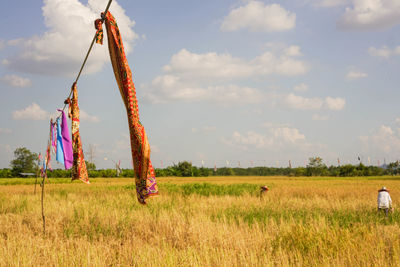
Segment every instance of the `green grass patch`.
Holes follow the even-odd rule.
[[[357,210],[327,210],[318,208],[312,209],[289,209],[282,207],[281,210],[269,207],[245,207],[234,206],[218,211],[210,217],[215,221],[225,220],[236,223],[244,222],[250,225],[255,223],[259,223],[266,226],[272,218],[277,224],[295,221],[302,225],[306,225],[322,219],[324,221],[331,227],[337,227],[345,229],[349,229],[359,225],[397,225],[400,221],[400,212],[391,212],[387,218],[383,213],[379,213],[375,210],[367,209],[368,208]]]
[[[223,185],[207,183],[198,183],[176,184],[169,183],[165,184],[159,184],[159,190],[162,194],[163,191],[172,194],[178,194],[184,196],[196,195],[205,196],[223,196],[227,195],[232,196],[241,196],[246,194],[253,195],[257,195],[259,192],[260,185],[254,184],[242,183],[244,184],[235,184]],[[131,190],[135,190],[135,184],[124,186],[125,189]]]

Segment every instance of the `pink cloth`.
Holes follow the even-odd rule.
[[[64,163],[65,169],[69,169],[72,167],[73,163],[73,154],[72,143],[69,132],[67,118],[64,111],[60,109],[58,109],[58,111],[62,112],[62,118],[61,131],[63,148],[64,156]]]

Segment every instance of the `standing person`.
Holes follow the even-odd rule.
[[[264,185],[266,186],[261,186],[260,189],[260,199],[261,199],[265,196],[269,189],[268,186]]]
[[[387,218],[389,210],[390,209],[392,208],[392,201],[389,193],[387,189],[383,186],[378,192],[378,196],[377,200],[378,206],[378,213],[380,210],[384,210]]]

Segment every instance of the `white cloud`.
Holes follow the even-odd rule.
[[[83,60],[95,32],[93,24],[94,20],[100,16],[108,1],[106,0],[88,0],[87,4],[83,4],[77,0],[45,0],[42,9],[47,31],[43,34],[39,36],[34,36],[28,39],[19,39],[12,44],[20,46],[20,51],[16,54],[7,59],[7,67],[21,71],[33,73],[56,75],[76,75]],[[109,10],[116,16],[123,38],[126,53],[130,51],[134,40],[139,37],[132,29],[135,23],[126,15],[124,9],[114,0]],[[106,46],[95,45],[87,62],[85,69],[85,73],[94,73],[100,70],[105,62],[109,61],[109,57]]]
[[[100,120],[97,116],[88,114],[86,111],[82,110],[80,110],[80,119],[83,121],[91,122],[95,123],[100,122]]]
[[[292,46],[294,45],[290,46],[286,48],[285,47],[284,54],[288,56],[293,56],[293,57],[297,56],[301,56],[302,54],[300,50],[300,47],[298,46]]]
[[[1,50],[5,47],[5,43],[4,40],[0,40],[0,50]]]
[[[306,110],[317,110],[322,108],[323,104],[324,103],[322,99],[318,98],[307,98],[300,96],[295,95],[291,93],[286,97],[285,101],[288,107],[295,109]]]
[[[391,57],[396,55],[400,55],[400,46],[398,46],[392,49],[386,46],[382,46],[381,48],[369,47],[368,52],[371,56],[379,57],[387,59]]]
[[[234,77],[239,78],[251,76],[253,70],[248,63],[241,59],[232,57],[230,54],[224,54],[210,53],[200,54],[192,53],[185,49],[183,49],[176,54],[172,56],[169,64],[163,67],[163,71],[167,73],[178,73],[183,76],[188,77],[224,78],[230,78]]]
[[[329,116],[326,116],[318,114],[313,114],[312,119],[312,120],[319,121],[325,121],[329,119]]]
[[[32,85],[32,83],[30,79],[21,77],[17,75],[6,75],[2,77],[1,76],[0,81],[1,81],[13,87],[28,87]]]
[[[169,64],[163,67],[164,73],[174,73],[187,78],[228,79],[238,79],[275,74],[280,75],[288,75],[288,76],[305,74],[308,70],[307,64],[294,57],[301,55],[299,46],[290,46],[281,50],[279,54],[274,52],[268,51],[250,61],[234,57],[227,53],[223,54],[212,53],[198,54],[190,52],[184,49],[173,55]]]
[[[272,132],[275,139],[276,140],[281,140],[281,142],[293,144],[300,142],[305,140],[305,136],[299,132],[299,130],[295,128],[284,127],[280,127],[280,128],[271,129],[271,133]]]
[[[400,149],[400,136],[399,131],[395,132],[390,126],[382,125],[378,129],[374,131],[375,132],[368,136],[360,136],[360,140],[363,144],[365,149],[371,152],[377,151],[387,153],[397,153]]]
[[[11,134],[12,132],[12,130],[7,128],[0,128],[0,134]]]
[[[265,93],[257,89],[246,86],[239,86],[232,84],[232,80],[246,80],[265,77],[269,75],[282,75],[289,76],[305,74],[308,70],[307,64],[296,57],[301,56],[300,47],[280,45],[279,47],[268,46],[273,51],[267,51],[251,60],[236,58],[227,53],[221,54],[210,52],[212,53],[197,54],[184,49],[173,55],[169,63],[162,68],[163,74],[158,76],[150,83],[142,85],[143,97],[148,101],[155,103],[161,103],[175,100],[188,101],[201,101],[205,100],[210,101],[228,103],[232,102],[239,103],[257,103],[265,100]]]
[[[50,114],[46,111],[42,109],[41,108],[38,104],[34,103],[32,103],[32,104],[24,109],[20,110],[14,111],[12,115],[14,120],[44,120],[49,118]]]
[[[303,147],[308,146],[305,136],[298,129],[288,126],[271,126],[267,128],[267,133],[263,134],[258,133],[253,131],[249,131],[243,134],[236,131],[233,133],[231,138],[227,139],[223,138],[223,142],[228,145],[245,149],[249,149],[253,148],[260,149],[275,149],[288,146]]]
[[[206,86],[202,87],[198,85],[191,85],[190,83],[181,81],[180,77],[168,75],[162,75],[154,79],[150,85],[144,85],[145,92],[143,94],[145,100],[155,103],[165,103],[171,101],[186,101],[190,102],[201,101],[221,102],[226,104],[233,103],[256,103],[260,102],[264,99],[264,95],[260,90],[248,87],[240,87],[235,85],[217,86]]]
[[[336,110],[336,111],[344,109],[346,103],[345,99],[337,97],[337,98],[330,97],[326,97],[325,100],[325,107],[330,110]]]
[[[250,1],[244,6],[233,9],[224,19],[221,25],[221,31],[235,31],[243,29],[248,29],[253,32],[275,32],[286,31],[294,28],[296,21],[296,14],[290,12],[286,10],[278,4],[265,5],[263,2],[257,1]]]
[[[302,83],[298,85],[293,88],[294,90],[295,91],[300,92],[304,92],[308,90],[309,88],[309,86],[307,84],[303,83]]]
[[[327,97],[323,99],[317,97],[313,98],[308,98],[296,95],[292,93],[291,93],[285,97],[284,101],[285,103],[289,108],[301,110],[319,110],[323,108],[330,110],[341,110],[344,108],[345,104],[345,99],[341,98],[337,98]]]
[[[230,139],[223,139],[223,142],[228,145],[241,147],[242,148],[246,149],[250,147],[259,148],[264,148],[271,147],[273,144],[273,140],[271,136],[268,136],[257,133],[252,131],[248,131],[247,133],[243,135],[238,132],[235,131]]]
[[[352,80],[356,79],[365,78],[368,76],[367,74],[361,71],[350,70],[347,74],[347,76],[346,74],[347,79]]]
[[[353,4],[352,7],[347,7],[343,16],[339,22],[340,26],[347,29],[364,30],[376,30],[387,29],[397,25],[400,23],[400,1],[396,0],[352,0]]]

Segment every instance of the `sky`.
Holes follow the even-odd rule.
[[[287,166],[290,159],[292,166],[305,166],[310,157],[320,156],[327,165],[358,163],[358,156],[365,165],[376,165],[400,159],[400,74],[400,0],[299,0],[251,1],[247,0],[157,1],[113,0],[110,9],[119,25],[138,96],[140,117],[148,135],[153,165],[158,168],[170,166],[186,159],[196,166],[216,167]],[[76,76],[95,32],[93,22],[105,8],[108,0],[2,0],[3,14],[0,20],[0,169],[9,167],[15,148],[26,147],[36,153],[44,153],[49,133],[49,119],[57,116]],[[77,85],[81,112],[80,132],[86,159],[90,147],[94,153],[94,162],[98,168],[112,168],[120,159],[122,168],[131,168],[129,133],[126,112],[113,74],[106,41],[104,45],[95,45]],[[53,168],[62,168],[60,164],[53,162]]]

